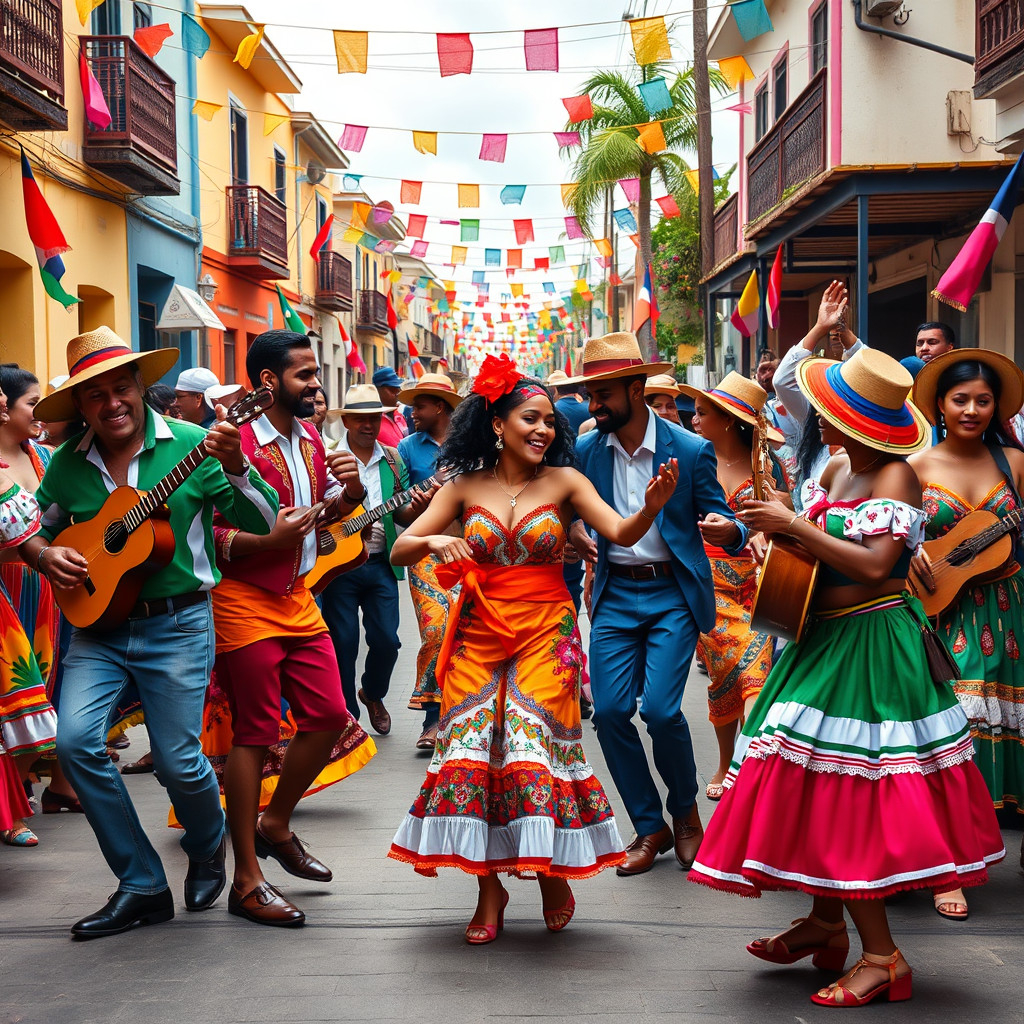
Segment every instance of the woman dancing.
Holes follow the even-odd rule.
[[[780,934],[753,942],[746,948],[759,959],[787,965],[810,955],[820,968],[842,971],[849,949],[843,908],[850,912],[864,952],[848,973],[810,998],[821,1006],[861,1006],[881,996],[893,1001],[911,997],[911,969],[889,933],[884,897],[905,888],[948,889],[985,882],[988,865],[1004,856],[1000,833],[972,754],[968,724],[949,683],[933,683],[922,637],[923,609],[904,589],[911,556],[923,532],[920,484],[902,457],[926,445],[928,427],[922,415],[905,400],[912,386],[910,374],[884,353],[864,348],[845,363],[808,357],[798,367],[799,386],[820,414],[823,443],[844,446],[845,454],[831,459],[819,485],[806,484],[804,518],[777,502],[748,501],[741,516],[750,529],[797,538],[822,564],[811,620],[800,642],[786,647],[743,729],[719,811],[712,818],[689,879],[726,891],[758,897],[763,889],[796,889],[813,896],[811,913]]]
[[[1017,414],[1024,400],[1024,374],[1009,358],[985,350],[953,350],[926,363],[915,382],[914,400],[926,417],[939,428],[941,442],[909,460],[923,485],[928,539],[942,537],[969,513],[982,509],[1003,518],[1019,508],[1024,480],[1024,454],[1001,425]],[[1019,813],[1024,812],[1024,668],[1019,645],[1024,642],[1024,570],[1013,558],[996,577],[973,583],[939,618],[938,632],[959,670],[953,688],[970,722],[976,763],[986,781],[993,806],[1015,805]],[[942,916],[963,920],[968,914],[966,899],[961,890],[934,893],[936,909]],[[943,570],[923,551],[913,562],[919,578],[931,589]]]
[[[555,413],[552,396],[540,382],[520,376],[511,359],[487,357],[474,384],[474,394],[458,407],[439,457],[440,464],[461,475],[445,484],[419,519],[394,543],[392,561],[409,566],[431,554],[441,560],[436,573],[445,587],[461,581],[462,593],[449,618],[436,670],[442,690],[440,728],[433,758],[420,794],[395,837],[389,856],[410,863],[421,874],[434,875],[439,866],[457,867],[479,878],[479,900],[465,937],[470,944],[493,942],[501,928],[508,896],[497,873],[537,872],[548,930],[559,931],[572,919],[575,903],[567,880],[587,877],[624,861],[624,848],[603,789],[582,752],[579,695],[582,652],[574,610],[561,573],[567,522],[577,513],[615,544],[631,545],[641,538],[674,489],[678,474],[675,462],[662,466],[647,487],[645,507],[624,521],[600,499],[591,482],[573,468],[573,447],[565,419]],[[441,533],[457,517],[464,522],[464,539]]]

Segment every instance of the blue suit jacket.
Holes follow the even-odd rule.
[[[653,469],[673,458],[678,459],[679,475],[677,487],[668,502],[656,517],[657,528],[670,550],[675,579],[700,631],[708,632],[715,623],[715,606],[711,569],[697,522],[714,511],[737,523],[740,535],[737,543],[725,550],[737,554],[746,544],[747,532],[728,505],[716,475],[717,464],[713,446],[692,433],[661,418],[656,418],[656,446]],[[602,499],[613,506],[613,459],[617,456],[607,444],[607,436],[593,430],[578,441],[576,449],[581,469],[594,484]],[[597,610],[608,575],[608,541],[598,535],[598,555],[593,596],[593,608]]]

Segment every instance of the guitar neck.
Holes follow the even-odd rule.
[[[1001,519],[966,542],[975,553],[988,547],[1000,538],[1018,527],[1024,519],[1024,507],[1013,510]]]
[[[406,490],[396,494],[382,504],[344,522],[343,531],[346,536],[354,535],[408,502],[415,494],[432,486],[433,480],[425,480]]]
[[[124,517],[125,525],[131,530],[136,529],[173,494],[208,456],[203,442],[194,448],[142,498]]]

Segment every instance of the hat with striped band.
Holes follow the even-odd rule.
[[[369,384],[356,384],[349,387],[344,397],[342,408],[329,411],[343,415],[368,415],[388,413],[395,411],[396,406],[384,406],[380,399],[376,386]]]
[[[878,350],[865,348],[846,361],[840,362],[820,357],[809,357],[798,363],[797,382],[800,389],[821,416],[850,438],[874,449],[898,455],[908,455],[925,448],[931,431],[922,412],[907,399],[914,383],[910,373],[893,358]]]
[[[666,373],[673,369],[673,364],[666,362],[649,363],[644,361],[636,335],[629,332],[616,332],[587,340],[581,362],[583,375],[572,377],[561,383],[572,384],[596,380]]]
[[[722,411],[749,425],[756,425],[758,416],[768,399],[768,394],[761,386],[733,370],[714,389],[702,390],[683,384],[679,385],[679,392],[695,399],[701,398],[711,402]],[[782,444],[785,438],[778,429],[769,424],[768,429],[768,440],[776,444]]]
[[[441,399],[453,408],[462,402],[463,396],[458,394],[451,378],[441,373],[424,373],[415,383],[413,387],[407,387],[398,393],[397,400],[402,403],[410,404],[419,396]]]

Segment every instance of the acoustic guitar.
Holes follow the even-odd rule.
[[[166,566],[173,557],[175,542],[165,503],[174,492],[209,456],[201,441],[147,493],[126,485],[115,487],[93,519],[71,525],[54,538],[53,545],[72,547],[88,561],[88,573],[82,583],[71,589],[54,589],[55,599],[65,617],[75,626],[81,628],[112,629],[124,622],[138,599],[145,579]],[[227,422],[241,426],[254,420],[273,405],[273,394],[265,388],[258,388],[232,405],[227,415]]]
[[[928,617],[937,617],[954,603],[965,587],[975,582],[987,582],[1007,576],[1013,564],[1013,539],[1008,535],[1024,521],[1024,508],[1019,508],[1002,518],[982,508],[968,514],[943,536],[927,542],[923,546],[930,559],[935,590],[929,592],[913,566],[908,575],[908,585],[919,599]]]

